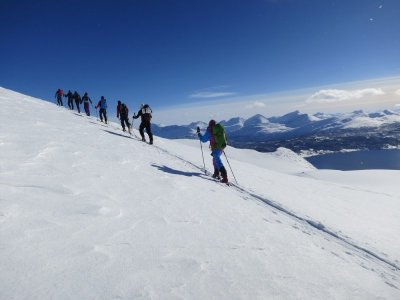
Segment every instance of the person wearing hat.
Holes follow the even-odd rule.
[[[59,106],[63,106],[62,97],[64,94],[63,90],[59,88],[56,92],[55,95],[55,96],[57,100],[57,105]]]
[[[122,104],[120,100],[118,100],[117,105],[117,109],[116,110],[117,114],[117,118],[120,119],[120,114],[121,106]]]
[[[121,123],[122,128],[124,132],[126,131],[125,127],[129,128],[128,129],[129,134],[131,134],[131,124],[129,121],[129,110],[125,103],[123,103],[120,101],[118,101],[117,110],[117,118],[119,118]]]
[[[211,156],[213,157],[213,162],[214,172],[212,176],[213,178],[220,179],[220,174],[222,178],[220,182],[228,183],[227,172],[221,160],[221,156],[223,152],[224,146],[220,146],[215,142],[215,138],[213,132],[213,128],[217,125],[215,120],[210,120],[207,128],[203,136],[200,132],[200,128],[197,126],[197,133],[200,141],[204,143],[210,141]]]
[[[73,95],[73,97],[75,101],[76,106],[79,114],[80,114],[80,109],[81,97],[77,91],[75,91]]]
[[[134,114],[133,117],[135,119],[141,117],[141,123],[139,127],[139,131],[142,138],[142,141],[146,141],[144,134],[144,130],[145,128],[150,140],[149,144],[153,144],[153,135],[151,129],[152,110],[151,109],[148,104],[141,104],[140,108],[137,114]]]
[[[106,125],[107,123],[107,115],[106,111],[107,107],[107,102],[103,95],[101,98],[98,103],[95,107],[95,109],[99,108],[100,106],[99,114],[101,123],[102,121],[103,123],[103,117]]]
[[[91,105],[92,103],[92,102],[90,98],[89,97],[87,92],[85,92],[83,98],[82,96],[82,101],[84,105],[84,109],[88,117],[89,116],[90,116],[89,102]]]
[[[67,99],[67,101],[69,109],[73,110],[74,108],[73,102],[74,96],[74,95],[71,91],[70,89],[67,94],[65,96]]]

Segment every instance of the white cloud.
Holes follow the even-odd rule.
[[[400,96],[400,89],[399,89],[395,91],[395,94]]]
[[[351,82],[330,85],[297,90],[285,91],[266,94],[244,95],[238,94],[232,97],[228,97],[203,99],[199,98],[180,105],[170,106],[165,106],[157,112],[156,123],[162,123],[167,125],[178,124],[178,125],[187,124],[197,120],[208,122],[210,118],[210,114],[214,114],[212,118],[218,121],[223,120],[227,120],[233,117],[239,117],[248,118],[257,113],[267,116],[279,116],[297,110],[306,113],[312,114],[318,112],[330,113],[347,112],[362,109],[366,111],[374,111],[386,109],[393,109],[395,104],[400,104],[399,97],[393,93],[399,90],[400,84],[400,76],[395,77],[380,78],[363,81]],[[220,85],[195,91],[193,94],[201,92],[231,92],[233,87]],[[250,109],[246,109],[254,106],[256,102],[265,103],[265,107],[261,107],[255,112],[256,108]],[[324,91],[336,91],[329,94],[329,101],[324,101],[323,92]],[[177,114],[181,116],[178,120],[176,117]],[[312,99],[306,102],[307,97]],[[349,98],[351,96],[355,97],[355,99]],[[341,93],[341,98],[337,99]],[[317,91],[320,92],[317,97]],[[400,106],[395,110],[400,109]]]
[[[264,102],[257,101],[255,102],[250,104],[245,107],[247,109],[259,108],[263,108],[267,106],[266,105]]]
[[[189,96],[191,98],[211,98],[224,97],[236,95],[236,93],[230,92],[220,92],[200,91],[194,93]]]
[[[307,103],[328,103],[344,101],[349,101],[366,97],[373,96],[378,96],[386,94],[382,89],[370,88],[364,88],[366,89],[352,90],[347,90],[331,89],[321,90],[315,93],[306,100]]]
[[[214,98],[218,98],[232,96],[236,95],[238,93],[227,91],[226,90],[231,87],[227,85],[219,85],[221,86],[216,86],[202,89],[195,91],[190,95],[189,94],[189,98],[197,98],[201,99]]]

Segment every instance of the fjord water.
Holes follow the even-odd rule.
[[[305,159],[319,169],[330,169],[347,171],[352,170],[382,169],[400,170],[400,149],[383,149],[381,150],[373,150],[359,151],[340,153],[325,154],[316,156],[308,157]]]

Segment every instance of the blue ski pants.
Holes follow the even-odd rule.
[[[211,154],[213,158],[213,163],[214,167],[216,170],[220,170],[223,165],[221,158],[221,156],[223,152],[223,150],[215,149],[217,150],[213,150]]]

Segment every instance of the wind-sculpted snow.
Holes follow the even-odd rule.
[[[400,299],[399,259],[400,247],[397,240],[400,229],[400,191],[397,184],[398,171],[356,172],[323,172],[316,170],[293,152],[285,149],[269,154],[227,147],[226,154],[238,183],[229,187],[215,182],[204,171],[199,141],[191,140],[170,141],[156,136],[154,146],[141,142],[134,136],[123,133],[118,124],[103,125],[93,117],[82,116],[50,103],[0,88],[0,299],[353,299]],[[203,147],[207,171],[211,171],[211,159],[207,147]],[[227,167],[232,181],[232,171]]]

